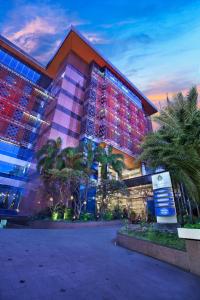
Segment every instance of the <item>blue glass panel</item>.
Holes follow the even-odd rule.
[[[0,50],[0,62],[7,66],[21,75],[22,75],[26,78],[35,83],[38,81],[41,75],[37,72],[31,69],[31,68],[19,61],[15,58],[1,49]]]
[[[10,56],[6,54],[2,61],[3,61],[4,64],[8,66],[10,64],[11,58]]]
[[[2,60],[4,56],[4,54],[2,50],[0,50],[0,60]]]
[[[13,57],[10,61],[9,66],[11,69],[15,69],[17,64],[16,65],[16,61]]]
[[[9,156],[18,158],[29,161],[33,156],[34,153],[33,150],[28,149],[20,147],[11,143],[3,142],[5,141],[0,141],[0,154],[9,155]]]
[[[0,162],[0,173],[10,174],[11,175],[16,176],[20,176],[24,177],[27,173],[28,169],[28,164],[27,162],[27,167],[25,167],[17,165],[12,164],[7,162],[1,161]]]

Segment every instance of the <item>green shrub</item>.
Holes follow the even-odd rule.
[[[82,213],[80,216],[80,220],[85,221],[91,221],[95,219],[94,215],[95,214],[89,213],[85,212],[87,213]]]
[[[196,229],[200,229],[200,223],[191,224],[187,223],[189,224],[185,224],[184,227],[185,228]]]
[[[55,220],[59,220],[64,218],[64,213],[66,208],[64,204],[58,203],[51,209],[52,211],[52,219]]]
[[[65,208],[64,213],[63,219],[66,220],[72,220],[73,216],[73,210],[70,208]]]
[[[185,251],[185,242],[184,240],[179,238],[177,234],[177,233],[162,232],[158,230],[156,230],[150,227],[151,228],[135,229],[129,229],[125,227],[120,231],[120,232],[127,235],[141,239],[147,240],[157,244],[159,244],[167,247],[174,248],[176,249]]]
[[[134,223],[136,219],[136,215],[135,211],[132,210],[129,215],[129,219],[131,223]]]
[[[118,206],[115,206],[112,212],[113,218],[114,219],[122,219],[123,217],[123,212],[121,208],[117,205]]]
[[[103,216],[103,219],[107,221],[113,220],[113,215],[111,211],[106,211]]]
[[[184,224],[189,224],[190,222],[190,216],[189,215],[185,215],[184,214],[183,219]]]

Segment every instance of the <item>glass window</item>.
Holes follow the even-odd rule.
[[[7,66],[18,73],[22,75],[26,78],[35,83],[38,81],[41,75],[37,72],[31,69],[31,68],[19,61],[15,58],[6,52],[1,49],[0,50],[0,62]]]
[[[7,131],[8,136],[12,137],[16,137],[17,134],[19,129],[17,126],[10,124]]]
[[[11,57],[6,54],[4,58],[3,59],[4,64],[8,66],[11,60]]]
[[[23,115],[23,112],[17,109],[14,114],[14,119],[18,121],[20,121]]]
[[[9,75],[6,77],[6,81],[10,84],[14,84],[15,82],[15,78],[13,76]]]
[[[0,60],[2,60],[4,56],[4,54],[2,50],[0,50]]]
[[[9,93],[7,88],[4,86],[0,86],[0,95],[4,97],[8,96]]]
[[[27,84],[24,86],[24,92],[28,94],[30,94],[32,91],[32,86]]]
[[[15,67],[16,72],[21,74],[23,66],[19,61],[17,65],[16,63],[16,69]]]
[[[28,99],[25,97],[23,95],[19,102],[20,105],[24,107],[26,107],[28,103]]]
[[[16,61],[13,57],[10,61],[9,66],[10,68],[15,69],[16,65]]]

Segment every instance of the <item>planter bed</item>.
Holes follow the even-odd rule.
[[[183,269],[188,271],[190,270],[187,252],[164,246],[154,243],[150,241],[138,238],[139,237],[130,236],[127,234],[118,232],[117,235],[117,244],[130,250],[136,251],[141,253],[155,258],[161,260],[179,267]]]
[[[74,228],[91,227],[110,226],[118,225],[122,225],[122,222],[124,222],[120,220],[104,221],[87,221],[83,222],[79,221],[72,222],[66,221],[60,221],[42,220],[37,220],[29,222],[28,228],[33,229],[70,229]]]
[[[180,238],[185,240],[186,244],[187,255],[188,257],[190,267],[190,271],[194,273],[195,274],[200,276],[200,229],[190,228],[178,228],[178,234]]]

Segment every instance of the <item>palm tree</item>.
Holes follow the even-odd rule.
[[[66,167],[60,170],[58,169],[52,169],[48,171],[51,175],[53,180],[57,181],[58,183],[58,189],[60,196],[61,203],[65,205],[66,208],[70,207],[69,206],[69,202],[73,200],[73,206],[74,214],[76,218],[79,218],[80,212],[81,214],[82,202],[80,196],[80,184],[84,184],[85,182],[85,178],[86,176],[84,172],[78,169],[68,168],[70,167]]]
[[[96,173],[96,170],[94,168],[94,164],[98,162],[95,161],[96,157],[96,147],[92,141],[88,140],[86,141],[88,142],[82,142],[80,145],[80,150],[83,154],[84,160],[83,166],[83,170],[86,176],[85,178],[84,193],[84,202],[87,203],[88,197],[88,192],[90,187],[91,187],[93,182],[92,181],[91,177]]]
[[[57,155],[56,160],[55,167],[50,169],[48,173],[52,175],[54,180],[57,180],[58,184],[61,201],[68,207],[71,197],[73,197],[74,201],[78,201],[79,194],[78,189],[79,191],[80,182],[84,176],[83,168],[84,162],[83,154],[78,147],[67,147],[60,151]]]
[[[110,178],[110,169],[117,173],[119,178],[120,179],[122,175],[122,172],[125,167],[123,154],[119,154],[113,153],[113,147],[109,146],[105,148],[98,146],[96,150],[95,158],[97,162],[99,162],[101,168],[100,177],[100,181],[97,188],[97,194],[99,195],[100,209],[100,214],[102,217],[107,208],[109,199],[109,196],[113,195],[117,192],[115,191],[120,191],[122,186],[124,187],[124,186],[120,180],[114,180]]]
[[[105,180],[109,178],[109,169],[111,169],[117,173],[120,178],[121,178],[123,169],[125,168],[124,159],[123,154],[113,153],[113,147],[111,146],[104,148],[100,146],[99,145],[96,151],[96,160],[100,163],[101,167],[101,179],[103,179]]]
[[[42,178],[43,183],[45,191],[44,197],[48,199],[48,198],[53,196],[53,200],[55,198],[53,194],[56,194],[56,181],[55,183],[52,179],[51,173],[50,175],[49,170],[53,168],[57,168],[59,166],[58,157],[59,153],[61,152],[62,142],[61,138],[59,137],[55,140],[51,139],[47,140],[46,144],[44,144],[40,150],[36,153],[37,164],[37,168]]]
[[[159,129],[155,132],[149,134],[146,138],[142,145],[142,153],[139,160],[145,161],[150,167],[155,168],[162,166],[162,167],[170,172],[175,187],[183,192],[184,189],[190,198],[191,199],[196,202],[200,201],[200,157],[199,159],[200,151],[200,112],[197,105],[198,94],[196,88],[192,88],[185,98],[181,93],[177,94],[172,101],[168,101],[167,107],[161,111],[159,115],[154,118],[159,125]]]
[[[80,170],[83,168],[84,160],[83,153],[81,152],[79,147],[66,147],[68,148],[64,148],[57,157],[57,164],[61,169],[63,168],[67,168],[76,170]]]
[[[62,143],[62,141],[60,137],[59,137],[55,140],[51,139],[47,140],[46,144],[44,144],[40,150],[36,153],[37,163],[37,167],[39,172],[43,175],[47,175],[48,174],[48,170],[52,168],[57,167],[60,163],[57,159],[61,151]]]

